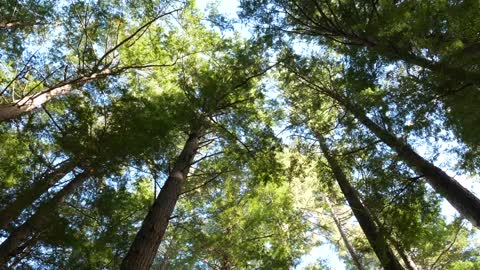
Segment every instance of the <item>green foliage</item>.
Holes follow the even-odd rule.
[[[193,1],[74,1],[0,0],[0,115],[31,95],[52,94],[42,105],[0,124],[0,213],[68,160],[74,164],[59,181],[52,182],[0,232],[2,239],[6,238],[80,171],[93,170],[82,186],[67,196],[43,217],[48,226],[35,228],[5,267],[24,269],[118,269],[132,241],[191,130],[200,128],[204,136],[155,261],[154,269],[287,269],[295,267],[313,246],[329,242],[350,270],[355,267],[332,218],[332,211],[337,211],[351,244],[367,269],[379,268],[378,260],[343,198],[318,147],[318,134],[323,135],[362,201],[392,247],[396,242],[421,269],[480,269],[478,232],[460,217],[443,217],[444,200],[375,136],[338,103],[340,98],[358,105],[378,126],[411,145],[434,164],[445,163],[449,173],[463,173],[475,178],[479,168],[479,58],[480,1],[381,1],[242,0],[239,14],[252,28],[250,41],[235,30],[240,22],[228,19],[213,3],[204,15]],[[332,269],[320,259],[305,269]],[[50,90],[67,85],[72,87],[58,96]]]

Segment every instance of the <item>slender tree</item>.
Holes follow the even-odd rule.
[[[75,74],[68,73],[69,67],[73,63],[62,63],[61,68],[58,67],[45,78],[41,81],[35,82],[33,86],[28,85],[30,82],[24,87],[29,89],[17,99],[14,93],[13,86],[16,82],[25,77],[29,70],[34,68],[28,65],[34,56],[31,56],[20,72],[9,81],[0,93],[1,96],[11,89],[12,101],[4,104],[0,104],[0,122],[18,118],[23,114],[31,111],[40,107],[53,99],[70,94],[76,89],[81,89],[85,84],[92,83],[117,75],[119,75],[129,70],[170,66],[174,65],[175,61],[167,63],[142,63],[138,61],[131,63],[120,65],[118,60],[119,52],[125,45],[132,47],[137,39],[153,24],[162,18],[166,17],[180,11],[181,7],[158,14],[130,33],[125,35],[123,39],[112,45],[106,44],[104,53],[98,56],[92,54],[91,50],[82,52],[79,56],[82,61],[81,66],[77,68],[78,72]],[[57,75],[57,80],[46,84],[46,80],[53,75]],[[85,50],[95,41],[86,40]],[[63,76],[58,76],[60,69],[64,71]],[[99,29],[93,30],[88,28],[88,31],[100,31]],[[82,42],[83,34],[78,41]],[[116,33],[118,38],[119,33]]]
[[[73,171],[76,166],[75,162],[71,160],[67,160],[58,165],[58,167],[52,170],[45,173],[36,181],[17,196],[14,201],[9,204],[4,208],[0,212],[0,229],[6,229],[10,222],[11,222],[20,215],[23,211],[29,207],[44,194],[53,186],[59,182],[64,176]]]
[[[375,253],[385,269],[404,269],[395,256],[390,248],[384,235],[382,235],[372,218],[357,195],[355,190],[348,180],[342,169],[336,160],[331,154],[325,141],[320,133],[316,132],[316,137],[320,144],[323,155],[325,156],[334,176],[360,225]]]
[[[66,185],[51,198],[43,202],[32,216],[20,226],[12,231],[9,236],[0,246],[0,265],[4,265],[13,257],[22,251],[24,247],[20,248],[21,246],[33,233],[42,231],[49,222],[52,213],[52,209],[54,209],[65,200],[65,198],[86,181],[91,175],[93,171],[91,169],[87,169],[78,174]],[[34,243],[29,242],[29,246]]]
[[[365,270],[365,269],[361,262],[360,258],[357,254],[354,248],[350,242],[348,238],[348,236],[343,227],[343,226],[336,213],[328,198],[326,198],[327,203],[330,209],[331,215],[343,241],[352,260],[357,269],[361,270]]]
[[[475,226],[480,227],[480,201],[474,194],[464,187],[457,181],[442,170],[427,160],[422,157],[412,149],[412,147],[370,119],[364,109],[349,97],[345,97],[341,90],[332,85],[314,81],[294,68],[288,68],[303,82],[303,86],[310,88],[320,94],[328,96],[337,102],[342,106],[382,141],[398,154],[400,158],[419,174],[424,176],[433,189],[447,199],[454,208],[468,219]],[[330,77],[329,81],[333,82],[334,78]]]

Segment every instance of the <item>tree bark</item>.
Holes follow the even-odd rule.
[[[73,170],[76,166],[75,162],[69,160],[64,162],[57,168],[52,171],[45,174],[39,180],[34,182],[30,187],[17,196],[13,202],[0,211],[0,229],[6,229],[10,223],[18,217],[24,210],[30,206],[37,200],[45,193],[55,184],[67,174]]]
[[[13,119],[17,118],[24,113],[29,112],[39,107],[54,98],[70,93],[75,86],[80,86],[86,83],[110,76],[117,73],[107,68],[100,71],[72,80],[66,82],[62,82],[41,92],[26,96],[9,104],[0,105],[0,122],[4,122]]]
[[[86,181],[93,171],[88,169],[77,175],[66,185],[51,198],[41,204],[33,215],[19,227],[12,232],[9,236],[0,246],[0,266],[4,266],[11,258],[17,255],[17,253],[23,251],[19,247],[23,243],[35,232],[43,230],[49,223],[52,211],[56,208],[63,202],[65,198]],[[34,243],[30,243],[31,246]]]
[[[165,183],[143,222],[141,228],[137,234],[128,252],[121,265],[121,270],[147,270],[151,267],[168,225],[170,217],[173,212],[176,203],[185,183],[190,167],[199,147],[199,141],[202,133],[198,130],[191,133],[185,144],[183,149],[176,162]]]
[[[357,269],[362,270],[366,270],[361,263],[360,257],[357,254],[355,250],[348,239],[348,237],[346,233],[343,228],[343,227],[334,210],[328,198],[326,200],[330,208],[331,215],[343,241],[346,247],[347,251],[348,251],[353,262],[357,268]]]
[[[374,122],[368,117],[363,109],[357,105],[344,98],[339,97],[330,93],[329,96],[336,100],[349,111],[365,126],[381,140],[397,153],[408,165],[418,173],[424,176],[432,188],[444,197],[455,209],[472,223],[475,227],[480,227],[480,200],[472,193],[455,180],[453,177],[448,176],[445,172],[428,161],[415,152],[409,145],[387,131]]]
[[[418,268],[417,266],[410,256],[405,250],[402,246],[397,240],[390,236],[387,237],[389,241],[393,246],[399,255],[402,259],[405,265],[408,270],[418,270]]]
[[[384,236],[381,233],[370,215],[357,195],[355,190],[348,180],[342,169],[335,159],[330,153],[325,141],[321,135],[315,134],[320,144],[321,149],[331,169],[333,174],[353,212],[355,216],[380,262],[385,269],[400,270],[404,269],[397,259],[392,251],[389,247]]]
[[[408,254],[403,247],[390,233],[386,232],[382,225],[382,224],[377,215],[370,211],[369,207],[365,206],[365,207],[377,225],[384,235],[386,235],[388,241],[391,245],[395,249],[402,260],[407,270],[418,270],[418,267]]]
[[[36,24],[35,22],[30,22],[30,23],[22,21],[0,21],[0,29],[10,29],[22,27],[32,26]]]

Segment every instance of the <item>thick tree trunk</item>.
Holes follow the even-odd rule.
[[[180,193],[186,181],[187,175],[193,160],[198,150],[201,132],[197,131],[191,133],[169,176],[143,222],[141,228],[137,234],[121,266],[121,270],[148,270],[151,266],[168,225],[171,214],[172,214]]]
[[[67,174],[74,169],[76,164],[70,160],[64,162],[57,168],[52,171],[45,174],[40,179],[36,181],[27,189],[17,196],[13,202],[0,211],[0,229],[5,229],[8,227],[9,223],[16,219],[22,212],[24,210],[30,206],[45,193],[55,184]]]
[[[43,230],[49,223],[52,211],[54,211],[57,206],[63,202],[65,198],[88,179],[92,172],[91,170],[85,170],[85,171],[77,175],[66,185],[51,198],[41,204],[33,215],[19,227],[12,232],[9,236],[0,246],[0,266],[4,266],[9,260],[23,250],[18,248],[32,235],[32,233]],[[31,246],[34,243],[30,243]]]
[[[333,174],[352,210],[355,216],[380,262],[385,269],[404,269],[397,259],[388,245],[385,238],[381,233],[370,215],[357,195],[355,190],[349,182],[342,169],[335,159],[330,153],[328,148],[322,136],[318,134],[316,134],[318,140],[322,151],[331,169]]]
[[[334,95],[330,95],[349,111],[364,125],[381,140],[391,148],[413,169],[419,174],[424,176],[433,189],[444,197],[456,210],[470,221],[475,227],[480,227],[480,200],[472,193],[453,178],[449,176],[442,170],[423,158],[412,149],[409,145],[382,128],[368,117],[363,109],[346,99]]]
[[[331,210],[332,219],[333,219],[336,226],[345,245],[347,250],[348,251],[353,262],[357,268],[357,269],[362,270],[366,270],[361,263],[360,257],[357,254],[355,250],[348,239],[346,232],[345,232],[341,223],[337,216],[335,211],[332,206],[328,198],[326,200]]]
[[[52,99],[70,93],[75,86],[80,86],[86,83],[110,76],[116,73],[107,68],[95,73],[66,82],[60,83],[50,88],[38,93],[26,96],[9,104],[0,105],[0,122],[2,122],[13,119],[18,118],[21,114],[32,111],[37,108],[46,103]]]

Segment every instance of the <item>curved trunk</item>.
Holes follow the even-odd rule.
[[[346,233],[343,228],[343,227],[334,210],[330,202],[327,197],[327,202],[331,211],[330,211],[335,224],[346,247],[347,251],[348,251],[353,262],[357,268],[359,270],[367,270],[362,266],[360,258],[357,254],[355,250],[348,239],[348,237]]]
[[[32,186],[25,190],[15,198],[13,202],[0,211],[0,229],[5,229],[8,227],[9,223],[16,219],[21,213],[24,210],[33,204],[37,200],[62,178],[76,167],[74,162],[70,160],[64,162],[57,168],[50,172],[46,174],[37,181],[32,184]]]
[[[357,195],[355,190],[348,180],[340,166],[330,153],[328,148],[323,138],[320,134],[315,134],[320,144],[321,149],[331,169],[333,174],[352,210],[358,222],[379,260],[382,266],[386,269],[396,270],[396,269],[400,270],[404,269],[397,259],[392,251],[389,247],[384,236],[381,233],[373,220]]]
[[[419,174],[424,176],[432,188],[446,199],[456,210],[470,221],[475,227],[480,227],[480,200],[472,193],[453,178],[449,176],[442,170],[423,158],[412,149],[409,145],[387,131],[371,120],[366,114],[362,108],[346,99],[330,94],[328,95],[336,100],[350,112],[365,126],[381,140],[397,153],[399,157],[403,159],[407,164]]]
[[[26,247],[19,248],[33,233],[45,229],[49,222],[50,213],[60,204],[64,201],[64,199],[83,183],[91,174],[92,170],[86,170],[79,174],[52,197],[41,204],[33,215],[19,227],[12,232],[9,236],[0,246],[0,266],[5,265],[11,258],[15,256]],[[28,243],[30,245],[34,244],[33,242]]]
[[[180,193],[185,183],[191,164],[199,146],[199,141],[202,134],[198,131],[191,133],[185,144],[183,149],[176,162],[165,183],[143,222],[141,228],[137,234],[128,252],[121,265],[121,270],[146,270],[150,269],[168,225],[171,214],[172,214]]]

